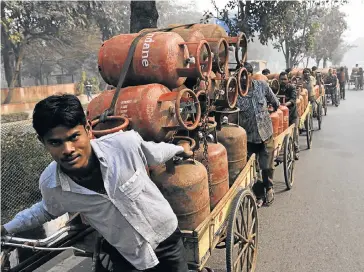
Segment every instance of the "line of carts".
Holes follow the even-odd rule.
[[[193,230],[182,230],[183,237],[189,269],[193,271],[209,271],[205,266],[214,249],[226,249],[226,272],[254,271],[256,266],[258,254],[258,213],[255,198],[252,192],[252,186],[257,180],[257,175],[255,155],[252,155],[227,192],[204,220]],[[26,242],[32,242],[32,245],[23,245],[22,247],[35,250],[34,254],[29,258],[15,266],[10,268],[8,258],[10,249],[3,250],[1,258],[3,271],[32,271],[57,255],[63,250],[72,249],[75,255],[92,258],[92,270],[97,272],[110,271],[110,258],[101,251],[101,240],[90,226],[82,224],[80,217],[76,215],[70,219],[64,227],[50,237],[39,240],[34,240],[11,237],[2,238],[2,243],[22,244]],[[274,137],[275,161],[277,165],[281,164],[287,189],[291,189],[294,183],[295,156],[294,145],[294,133],[295,125],[293,124]],[[300,107],[299,133],[307,138],[307,149],[311,148],[314,128],[314,119],[313,108],[317,109],[315,116],[317,120],[317,128],[321,129],[323,118],[327,111],[327,105],[324,91],[320,91],[317,95],[314,108],[309,102]],[[82,249],[79,242],[89,240],[93,241],[93,250]],[[162,101],[167,101],[173,93],[167,93]],[[190,63],[196,62],[196,58],[189,58]],[[130,93],[135,94],[136,90]]]

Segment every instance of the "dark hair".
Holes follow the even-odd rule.
[[[312,71],[316,71],[317,69],[316,65],[315,67],[314,65],[312,68]]]
[[[262,70],[262,74],[265,75],[267,75],[271,73],[269,69],[265,68],[267,69]]]
[[[344,67],[340,67],[340,71],[344,71],[345,68]]]
[[[253,74],[253,68],[251,64],[247,62],[244,62],[244,67],[248,72],[249,73]]]
[[[288,76],[288,73],[285,71],[284,71],[279,74],[279,78],[283,77],[284,76]]]
[[[35,107],[33,113],[33,127],[37,133],[41,138],[52,129],[58,126],[64,126],[70,128],[72,128],[78,125],[82,125],[85,126],[87,122],[85,114],[81,104],[79,100],[76,96],[69,94],[63,94],[61,95],[53,95],[46,98],[38,102]]]
[[[288,68],[286,69],[285,70],[285,71],[287,74],[291,72],[292,70],[292,68]]]
[[[303,73],[308,72],[310,74],[311,74],[311,70],[309,68],[305,68],[303,71]]]

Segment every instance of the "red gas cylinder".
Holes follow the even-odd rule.
[[[283,126],[283,120],[284,118],[283,113],[278,107],[277,112],[279,116],[279,134],[280,134],[284,131]]]
[[[226,148],[222,144],[218,143],[208,143],[208,161],[210,172],[210,205],[211,211],[229,190],[229,181],[228,160]],[[203,162],[203,155],[204,147],[202,146],[195,153],[195,159],[199,161],[199,162]]]
[[[271,73],[273,74],[268,74],[267,77],[269,80],[275,79],[279,80],[279,74],[277,73]]]
[[[217,137],[219,142],[226,148],[227,152],[228,159],[229,177],[230,186],[232,185],[236,178],[242,170],[246,164],[247,160],[247,135],[245,130],[241,127],[231,123],[223,124],[220,131],[217,131]]]
[[[125,79],[124,86],[129,85],[139,85],[151,83],[160,83],[172,89],[178,87],[183,84],[187,77],[196,77],[205,78],[211,72],[212,64],[212,57],[210,47],[206,41],[192,42],[186,43],[178,33],[167,32],[153,32],[147,34],[138,41],[131,65]],[[140,34],[124,34],[118,35],[104,42],[99,52],[98,63],[100,74],[107,83],[111,85],[116,86],[119,80],[121,70],[125,62],[132,42]]]
[[[165,165],[156,167],[151,172],[151,178],[171,206],[178,219],[178,224],[181,229],[186,230],[195,230],[201,222],[209,215],[210,211],[209,185],[207,172],[205,168],[200,162],[193,160],[186,160],[177,163],[169,162]]]
[[[300,93],[301,96],[302,94],[304,103],[303,107],[305,110],[308,104],[308,90],[304,88],[303,87]]]
[[[273,112],[270,114],[271,122],[272,120],[273,130],[273,136],[276,137],[279,135],[280,118],[278,113],[277,112]]]
[[[280,105],[279,108],[283,113],[283,130],[286,130],[289,126],[289,111],[288,107],[284,106],[285,105]]]
[[[104,122],[100,122],[100,120],[96,119],[91,122],[92,132],[93,138],[98,138],[109,134],[118,132],[119,131],[123,131],[127,128],[129,124],[129,120],[126,118],[122,116],[108,116]]]
[[[186,29],[193,30],[198,30],[203,34],[205,38],[215,38],[228,37],[228,35],[224,28],[219,25],[215,24],[195,24],[191,26]],[[171,24],[167,26],[170,27],[176,27],[182,25],[180,24]],[[185,29],[187,28],[185,27],[180,27]]]
[[[298,98],[296,100],[296,105],[298,116],[300,117],[302,114],[301,100]]]
[[[305,103],[304,99],[302,95],[299,96],[300,101],[301,113],[302,115],[305,111],[306,107],[305,108]]]
[[[190,130],[195,129],[200,121],[201,111],[197,96],[190,89],[185,89],[178,92],[170,92],[168,88],[160,84],[147,84],[149,85],[132,86],[121,89],[115,107],[114,115],[122,115],[130,120],[130,127],[138,132],[145,140],[162,141],[168,140],[173,131],[180,128]],[[115,91],[115,89],[103,92],[89,103],[87,110],[87,116],[89,120],[94,120],[110,107]]]

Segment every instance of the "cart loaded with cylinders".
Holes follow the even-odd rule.
[[[145,29],[137,33],[118,35],[104,42],[99,51],[98,60],[98,69],[105,82],[116,88],[104,91],[89,103],[86,114],[92,124],[93,136],[97,138],[111,133],[134,129],[145,141],[166,142],[177,144],[188,143],[195,154],[189,159],[176,157],[162,165],[148,167],[150,177],[168,201],[177,216],[187,254],[188,265],[191,270],[201,271],[215,248],[226,248],[226,271],[254,271],[256,266],[258,242],[258,217],[255,199],[251,187],[257,180],[255,156],[247,157],[247,139],[245,130],[239,126],[239,110],[236,106],[238,95],[245,96],[248,91],[248,74],[242,63],[247,59],[247,41],[244,33],[230,38],[222,27],[212,24],[190,24],[186,25],[172,25],[163,29]],[[76,214],[59,232],[43,240],[31,241],[16,237],[2,237],[2,245],[9,247],[2,254],[2,268],[6,271],[32,271],[66,249],[73,248],[75,255],[92,257],[92,271],[111,271],[111,262],[106,252],[101,251],[103,241],[90,226],[84,224]],[[284,116],[280,114],[274,124],[275,131],[279,126],[280,132],[275,139],[277,161],[284,162],[284,171],[288,188],[292,187],[294,166],[292,142],[293,126],[288,127],[288,108]],[[17,247],[29,248],[35,251],[35,255],[12,268],[8,258],[12,249]],[[85,247],[87,237],[92,237],[92,249]],[[32,242],[30,246],[23,243]]]

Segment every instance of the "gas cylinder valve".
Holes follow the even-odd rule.
[[[187,64],[196,64],[196,60],[195,57],[192,56],[192,57],[187,58],[186,61]]]

